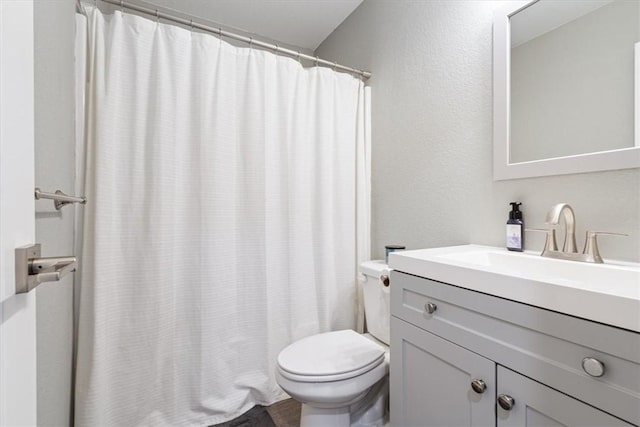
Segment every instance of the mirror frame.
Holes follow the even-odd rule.
[[[634,146],[620,149],[515,163],[509,163],[510,153],[510,17],[540,0],[526,0],[522,1],[512,1],[504,7],[497,9],[494,14],[493,25],[493,175],[494,181],[514,179],[624,169],[640,167],[640,55],[640,43],[635,44],[635,77]]]

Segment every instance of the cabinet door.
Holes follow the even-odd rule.
[[[390,371],[391,393],[391,424],[395,427],[495,426],[495,364],[491,361],[428,332],[392,316],[391,325],[391,367]],[[475,380],[483,380],[487,388],[482,393],[474,392],[470,383]]]
[[[591,426],[596,427],[631,426],[631,425],[591,406],[501,366],[498,366],[497,380],[498,384],[498,397],[503,394],[513,398],[515,402],[511,410],[506,410],[497,404],[497,427],[552,426]]]

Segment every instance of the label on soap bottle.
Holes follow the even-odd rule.
[[[522,226],[519,224],[506,224],[506,244],[507,248],[516,249],[522,249],[522,238],[521,234]]]

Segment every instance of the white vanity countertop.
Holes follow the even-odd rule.
[[[605,264],[595,264],[544,258],[533,252],[511,252],[501,248],[476,245],[460,246],[404,251],[391,253],[389,257],[390,268],[407,273],[488,294],[630,330],[640,333],[640,264],[605,260]]]

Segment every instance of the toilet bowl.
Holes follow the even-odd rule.
[[[385,421],[388,406],[389,334],[389,298],[388,285],[379,279],[383,272],[387,274],[386,265],[379,261],[369,261],[361,265],[361,271],[366,279],[363,284],[364,304],[369,333],[359,334],[352,330],[335,331],[309,336],[293,343],[281,351],[277,358],[276,379],[280,386],[293,398],[302,403],[301,427],[382,426]]]

